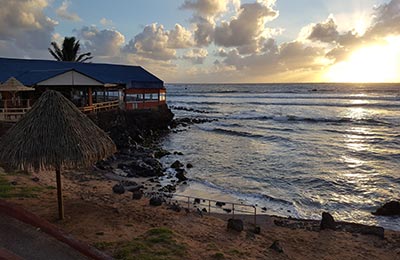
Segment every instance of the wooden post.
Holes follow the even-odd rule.
[[[92,89],[90,86],[88,89],[88,106],[92,106],[93,104]]]
[[[56,172],[57,187],[58,205],[59,215],[59,219],[62,220],[64,219],[64,212],[63,201],[62,192],[61,175],[59,167],[58,169],[57,167]]]

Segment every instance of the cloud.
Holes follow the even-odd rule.
[[[125,46],[124,50],[149,59],[158,60],[170,60],[176,58],[176,50],[168,47],[168,35],[164,29],[163,25],[161,25],[154,23],[145,27],[142,32],[136,35],[133,40],[130,41],[127,46]]]
[[[103,18],[100,19],[100,24],[102,24],[104,26],[109,26],[113,25],[113,21],[109,19],[103,17]]]
[[[187,9],[192,10],[195,12],[195,16],[211,19],[227,11],[229,3],[236,3],[241,1],[223,0],[185,0],[185,2],[181,5],[180,9]]]
[[[381,37],[389,35],[400,35],[400,0],[391,0],[389,3],[380,5],[375,9],[373,22],[371,27],[366,31],[366,36],[370,38],[374,38]]]
[[[229,22],[224,22],[219,26],[216,27],[215,32],[215,43],[220,46],[229,47],[249,45],[257,45],[258,40],[265,28],[265,23],[267,19],[273,19],[278,15],[277,11],[273,10],[270,6],[266,6],[259,3],[254,3],[250,4],[242,4],[238,17],[233,19]]]
[[[174,29],[169,31],[164,29],[164,26],[159,24],[154,23],[150,25],[145,26],[142,32],[138,34],[125,46],[124,51],[132,53],[149,59],[160,60],[164,60],[164,61],[176,59],[176,49],[181,49],[190,47],[193,45],[193,41],[191,33],[186,29],[180,25],[176,24]]]
[[[48,8],[49,2],[46,0],[20,0],[18,1],[2,1],[2,5],[0,11],[0,41],[2,41],[2,49],[15,50],[12,52],[1,51],[2,55],[13,56],[21,56],[21,52],[25,54],[24,56],[32,56],[36,57],[40,53],[47,52],[47,48],[50,44],[57,22],[51,19],[44,14],[44,9]]]
[[[188,30],[182,26],[178,24],[176,24],[174,29],[168,32],[167,31],[168,39],[168,46],[169,48],[180,49],[192,47],[194,44],[192,33]]]
[[[208,55],[208,51],[205,49],[192,49],[188,51],[183,55],[183,59],[191,61],[193,65],[199,64],[203,64]]]
[[[326,21],[312,25],[312,27],[308,37],[309,40],[325,42],[329,42],[329,43],[337,41],[339,36],[339,33],[337,29],[338,28],[333,16],[330,16]]]
[[[110,29],[99,30],[94,26],[85,26],[79,30],[75,30],[75,32],[83,44],[84,49],[91,52],[94,58],[114,58],[120,55],[121,49],[125,42],[125,37],[118,31]]]
[[[77,22],[82,20],[79,16],[78,14],[70,12],[68,9],[72,1],[66,0],[62,2],[61,6],[57,9],[56,10],[56,14],[60,17],[64,19],[72,21]]]

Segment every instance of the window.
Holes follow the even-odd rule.
[[[158,94],[156,93],[147,93],[149,94],[145,94],[145,100],[158,100]]]
[[[138,101],[142,101],[143,99],[143,94],[126,94],[126,101],[129,102]]]
[[[160,93],[160,97],[159,100],[161,101],[165,101],[166,99],[166,93]]]

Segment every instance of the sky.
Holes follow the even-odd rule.
[[[400,0],[211,0],[83,0],[0,0],[0,57],[43,59],[53,59],[47,51],[53,41],[61,44],[65,36],[79,38],[82,52],[91,52],[94,58],[92,62],[140,65],[168,83],[259,83],[282,82],[400,82]]]

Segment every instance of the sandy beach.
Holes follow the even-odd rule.
[[[132,200],[132,193],[128,192],[121,195],[112,193],[112,186],[119,182],[107,179],[102,171],[89,170],[85,172],[70,171],[63,174],[63,185],[66,220],[57,221],[57,208],[54,172],[45,172],[34,174],[1,172],[1,177],[13,183],[15,188],[22,187],[32,187],[32,198],[11,198],[7,199],[44,218],[70,233],[75,237],[96,247],[119,259],[400,259],[400,232],[385,230],[385,239],[372,235],[365,235],[340,231],[320,230],[311,231],[301,227],[314,226],[319,224],[303,221],[304,225],[281,227],[276,225],[274,220],[290,221],[265,215],[257,219],[262,232],[255,235],[252,222],[245,222],[243,232],[239,233],[227,230],[227,218],[231,215],[210,215],[206,213],[201,216],[195,211],[182,210],[178,212],[171,210],[165,205],[158,207],[150,206],[147,198]],[[279,252],[269,247],[277,240],[284,252]]]

